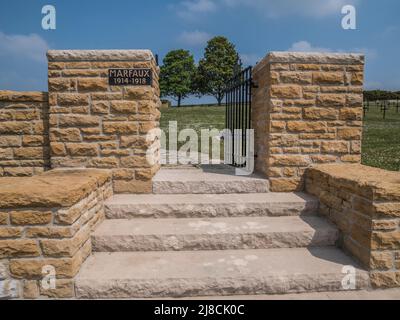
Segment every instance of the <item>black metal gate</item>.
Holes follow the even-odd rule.
[[[225,128],[228,129],[228,133],[225,137],[224,149],[225,157],[225,163],[238,167],[245,167],[248,154],[248,141],[247,137],[248,133],[247,129],[251,129],[251,104],[252,88],[253,84],[252,79],[252,67],[248,67],[248,68],[241,70],[227,83],[225,95],[226,103],[226,113]]]

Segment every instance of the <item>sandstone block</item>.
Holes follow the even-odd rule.
[[[280,72],[280,78],[281,82],[285,83],[300,84],[311,84],[312,82],[312,75],[311,73],[299,72],[291,72],[284,71]]]
[[[135,178],[135,170],[133,169],[115,169],[117,170],[113,170],[113,179],[118,180],[131,180]]]
[[[373,205],[375,213],[380,216],[385,217],[400,217],[400,203],[396,202],[384,202],[382,203],[374,203]]]
[[[388,270],[393,268],[393,256],[391,252],[384,252],[372,251],[371,254],[371,259],[370,266],[373,270],[375,269],[384,270]]]
[[[23,297],[26,299],[34,299],[38,298],[40,294],[39,291],[39,287],[37,281],[31,280],[25,280],[23,284]]]
[[[400,285],[400,272],[395,272],[389,271],[387,272],[374,272],[370,273],[370,275],[371,285],[375,288],[386,288],[399,287]]]
[[[360,163],[361,161],[361,155],[342,155],[340,158],[340,159],[342,162],[355,163]]]
[[[8,213],[4,212],[0,212],[0,225],[4,225],[8,223]]]
[[[122,113],[136,113],[137,111],[138,103],[134,101],[112,101],[111,104],[111,109],[113,112]]]
[[[364,82],[364,77],[363,72],[355,72],[351,73],[351,84],[353,85],[362,86]]]
[[[97,156],[98,154],[98,148],[97,144],[81,143],[68,143],[66,144],[67,150],[72,156]]]
[[[302,93],[301,86],[291,85],[284,85],[278,86],[273,84],[270,88],[270,96],[273,98],[301,98]]]
[[[150,167],[154,164],[152,163],[150,163],[146,156],[142,156],[136,155],[135,156],[121,157],[120,162],[121,160],[121,166],[128,168],[143,168]]]
[[[339,107],[344,106],[346,102],[346,98],[344,95],[340,94],[319,94],[317,97],[317,105],[321,107]]]
[[[19,240],[0,240],[0,258],[25,257],[35,257],[40,255],[39,247],[36,241],[32,240],[23,240],[17,239]]]
[[[82,138],[79,129],[75,128],[69,128],[63,129],[51,128],[50,131],[50,140],[52,141],[73,142],[80,142]]]
[[[57,97],[58,104],[61,106],[86,105],[88,104],[88,100],[89,96],[87,94],[73,93],[59,93]]]
[[[340,110],[340,114],[339,118],[342,120],[362,120],[363,113],[362,108],[349,108],[345,107],[347,108],[341,108]]]
[[[274,155],[270,157],[270,162],[271,166],[307,166],[310,162],[308,158],[308,156],[298,155]]]
[[[51,222],[52,218],[52,212],[50,211],[39,211],[26,210],[22,211],[12,211],[10,214],[11,223],[17,225],[36,225],[47,224]]]
[[[362,129],[360,128],[347,127],[343,128],[338,128],[337,134],[338,132],[338,138],[345,140],[361,140]]]
[[[50,145],[51,153],[52,156],[66,156],[67,154],[65,146],[63,143],[52,142]]]
[[[22,147],[14,150],[14,155],[15,159],[43,159],[44,153],[44,149],[41,147]]]
[[[43,267],[49,265],[53,266],[55,269],[57,278],[71,278],[75,276],[79,270],[82,263],[91,252],[91,246],[89,241],[71,258],[59,258],[37,259],[16,259],[10,261],[10,271],[12,275],[16,278],[33,279],[42,279],[43,275]]]
[[[11,136],[1,135],[0,138],[0,147],[17,147],[21,145],[21,138],[18,136]]]
[[[399,221],[395,219],[390,219],[392,220],[372,220],[372,226],[373,230],[393,230],[397,229],[398,225],[399,225]],[[400,243],[399,246],[400,248]]]
[[[333,108],[321,108],[312,107],[308,108],[304,108],[303,113],[303,118],[306,119],[316,120],[321,119],[334,120],[338,119],[338,117],[339,113],[337,109]]]
[[[36,226],[34,227],[27,227],[25,230],[25,236],[29,238],[68,238],[72,237],[75,233],[77,231],[72,228],[68,227],[50,226],[52,227]]]
[[[49,90],[54,91],[72,91],[76,89],[76,82],[70,79],[60,78],[49,78],[48,83]]]
[[[135,148],[146,148],[150,146],[152,142],[146,140],[146,136],[121,136],[120,141],[120,143],[121,147],[128,148],[132,147]]]
[[[101,119],[97,116],[83,115],[60,115],[58,116],[59,126],[63,127],[80,126],[94,126],[99,125]]]
[[[104,133],[113,134],[132,134],[137,133],[138,129],[138,124],[134,122],[104,122],[103,125],[103,129]]]
[[[108,114],[109,112],[109,103],[105,101],[100,101],[98,102],[93,102],[91,107],[92,113],[101,114]]]
[[[44,143],[44,136],[42,135],[24,135],[22,138],[22,142],[23,146],[42,146]]]
[[[300,179],[294,178],[296,179],[290,178],[274,178],[270,179],[270,191],[273,192],[290,192],[302,190],[303,186],[303,184]]]
[[[154,98],[155,97],[155,93],[154,93],[152,88],[146,87],[126,87],[125,89],[125,93],[124,95],[125,99],[138,100],[150,100]]]
[[[349,151],[349,145],[347,142],[337,141],[322,141],[321,146],[321,151],[324,153],[348,153]]]
[[[287,130],[293,132],[326,132],[327,130],[327,126],[325,122],[317,121],[288,121],[287,124]]]
[[[152,184],[151,180],[146,181],[136,180],[128,180],[130,181],[122,180],[115,180],[113,181],[114,191],[116,193],[139,193],[137,194],[146,193],[151,193],[152,191]]]
[[[57,299],[62,299],[71,298],[75,297],[74,286],[74,281],[70,279],[56,279],[55,283],[55,287],[54,289],[50,288],[44,288],[42,284],[40,287],[40,294],[47,297]]]
[[[73,257],[80,247],[89,239],[90,235],[90,229],[87,225],[77,233],[73,238],[61,239],[52,239],[40,240],[42,251],[45,256],[56,257]]]
[[[1,227],[0,230],[0,239],[13,238],[20,237],[22,234],[22,228],[14,227]]]
[[[81,91],[91,91],[89,92],[98,91],[107,91],[108,89],[108,83],[106,78],[79,78],[78,81],[78,90]]]
[[[101,158],[94,158],[90,159],[88,165],[89,167],[104,168],[115,168],[119,166],[119,162],[117,158],[115,157],[103,157]]]
[[[31,122],[21,121],[4,121],[6,122],[1,122],[0,129],[0,133],[1,135],[6,134],[27,134],[31,133],[31,129],[32,127]]]
[[[12,160],[13,158],[13,149],[11,148],[0,148],[0,160]]]
[[[400,249],[400,231],[393,231],[389,232],[372,232],[371,249],[373,250],[377,250],[392,249],[396,250]]]
[[[327,84],[331,85],[336,84],[344,84],[344,73],[342,72],[314,72],[313,75],[313,80],[314,84],[320,84],[324,85]]]

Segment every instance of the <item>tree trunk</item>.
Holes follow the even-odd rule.
[[[181,95],[178,95],[178,107],[181,107]]]
[[[217,98],[218,104],[218,106],[221,106],[222,105],[222,101],[224,97],[224,95],[222,94],[218,94]]]

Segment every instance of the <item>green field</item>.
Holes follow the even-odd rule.
[[[370,109],[366,114],[364,125],[364,129],[362,149],[363,155],[362,160],[363,164],[395,171],[400,171],[400,112],[396,114],[396,109],[392,107],[387,111],[386,120],[382,120],[382,114],[379,107],[371,105]],[[215,128],[220,130],[224,129],[225,107],[212,107],[198,106],[196,107],[184,107],[178,108],[162,109],[161,124],[161,128],[168,134],[168,121],[178,121],[178,130],[189,128],[196,129],[200,138],[200,129],[211,129]],[[177,145],[181,146],[183,142]]]
[[[374,105],[371,105],[370,110],[366,112],[366,115],[364,121],[364,128],[362,148],[362,163],[366,165],[382,168],[389,170],[398,171],[400,170],[400,109],[398,114],[395,107],[391,107],[386,113],[386,120],[383,120],[383,115],[379,108]]]

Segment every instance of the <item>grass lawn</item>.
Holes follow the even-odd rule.
[[[382,118],[382,114],[379,107],[371,105],[370,109],[366,114],[364,125],[364,129],[362,149],[363,154],[362,163],[366,165],[383,168],[389,170],[400,171],[400,112],[396,114],[396,110],[393,106],[387,112],[385,122]],[[224,127],[225,117],[225,107],[218,107],[199,106],[195,107],[188,107],[161,109],[161,127],[168,136],[168,121],[178,121],[178,130],[189,128],[196,129],[200,140],[200,129],[211,129],[215,128],[221,131]],[[179,148],[184,142],[178,143]]]
[[[386,113],[386,120],[383,120],[383,116],[379,108],[374,105],[371,105],[370,110],[366,112],[366,115],[364,121],[364,128],[362,148],[362,163],[366,165],[382,168],[389,170],[398,171],[400,170],[400,111],[396,114],[396,107],[391,107]]]

